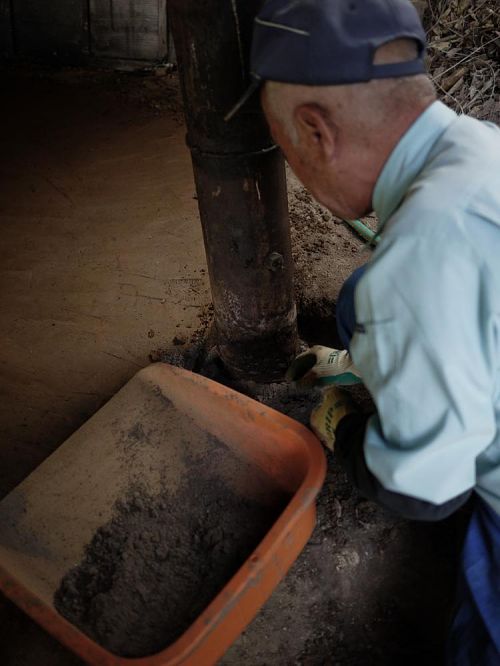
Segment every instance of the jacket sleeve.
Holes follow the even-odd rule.
[[[359,414],[350,414],[343,418],[337,429],[335,448],[336,455],[354,486],[367,498],[377,502],[386,508],[408,519],[427,521],[439,521],[451,515],[467,501],[471,494],[471,489],[439,505],[385,489],[367,467],[364,455],[364,444],[367,422],[370,416]]]
[[[466,496],[476,484],[476,457],[491,444],[496,433],[494,405],[495,336],[488,311],[481,265],[458,233],[456,238],[444,235],[432,239],[401,236],[384,246],[359,283],[356,292],[356,332],[351,345],[353,360],[360,371],[377,407],[377,413],[366,421],[362,449],[365,472],[358,456],[358,465],[351,465],[351,471],[358,480],[368,471],[380,486],[375,492],[381,498],[383,490],[439,506]]]

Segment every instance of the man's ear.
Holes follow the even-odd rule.
[[[314,104],[302,104],[295,109],[294,114],[294,118],[301,143],[302,142],[320,155],[326,162],[330,162],[334,157],[336,145],[336,128],[327,118],[324,110]]]

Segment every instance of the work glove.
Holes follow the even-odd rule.
[[[331,387],[322,392],[322,402],[311,412],[310,424],[313,431],[320,441],[329,449],[333,452],[335,441],[335,431],[342,418],[348,414],[358,412],[356,406],[349,394],[335,387]]]
[[[291,364],[286,374],[286,379],[302,387],[327,387],[333,385],[351,385],[361,383],[362,381],[359,371],[356,369],[348,352],[344,350],[337,350],[322,346],[316,345],[297,356]]]

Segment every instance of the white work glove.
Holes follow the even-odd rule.
[[[311,428],[320,441],[329,449],[333,452],[335,441],[335,432],[342,418],[348,414],[355,413],[357,409],[355,404],[348,393],[335,387],[330,387],[323,392],[321,403],[315,408],[311,414],[310,421]]]
[[[286,374],[286,379],[302,387],[326,387],[334,385],[351,385],[361,383],[362,381],[359,371],[356,369],[348,352],[344,350],[337,350],[322,346],[316,345],[296,357],[290,366]]]

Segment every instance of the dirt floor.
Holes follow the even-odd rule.
[[[0,142],[4,158],[0,166],[0,216],[4,240],[0,246],[0,381],[3,396],[0,405],[0,497],[6,494],[142,366],[168,353],[180,363],[192,363],[211,321],[209,289],[189,159],[174,78],[65,70],[61,73],[25,71],[3,72],[4,103],[0,107]],[[422,525],[395,518],[357,495],[331,457],[327,480],[319,502],[318,525],[304,552],[264,608],[221,661],[228,666],[287,666],[291,664],[357,666],[415,664],[441,664],[445,632],[453,604],[454,569],[465,512],[439,525]],[[290,175],[289,180],[290,214],[301,334],[307,341],[335,345],[335,301],[342,281],[370,255],[364,243],[316,203]],[[7,601],[0,598],[0,663],[10,666],[67,666],[81,663]],[[488,66],[473,58],[459,85],[445,81],[452,96],[467,95],[474,75],[481,86],[469,111],[496,120],[498,97],[485,78]],[[296,394],[280,384],[268,387],[242,386],[245,391],[305,422],[315,397]],[[433,55],[444,74],[446,67],[435,54],[446,35],[437,34]],[[461,59],[460,43],[450,57],[455,64]]]
[[[318,522],[312,537],[290,572],[254,621],[222,659],[223,665],[316,666],[332,664],[340,666],[390,666],[430,664],[444,664],[444,647],[446,631],[453,607],[455,565],[463,522],[462,515],[437,525],[424,525],[397,518],[374,504],[365,500],[354,490],[332,455],[328,455],[328,475],[318,505]],[[301,395],[289,395],[287,389],[275,390],[271,387],[265,390],[260,399],[306,423],[311,406]]]
[[[189,339],[210,301],[206,267],[189,154],[185,146],[175,86],[165,77],[92,73],[69,69],[59,73],[20,70],[2,73],[3,102],[0,106],[0,212],[2,232],[0,247],[0,366],[2,393],[0,408],[1,443],[0,490],[1,497],[72,432],[136,371],[148,363],[150,353],[156,346],[168,346],[176,335]]]

